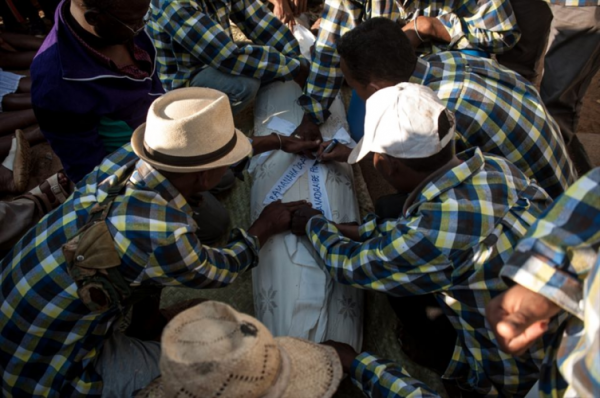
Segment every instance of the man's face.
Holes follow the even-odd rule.
[[[368,84],[364,84],[354,79],[350,71],[343,58],[342,57],[340,67],[345,79],[348,84],[357,94],[361,99],[365,101],[376,91]]]
[[[415,188],[414,179],[414,171],[387,155],[378,153],[374,153],[373,162],[374,167],[381,176],[400,193],[409,193]]]
[[[89,10],[96,13],[95,22],[91,23],[94,27],[96,34],[106,41],[112,44],[123,44],[129,42],[144,29],[146,23],[144,19],[148,11],[150,0],[121,0],[117,5],[109,9],[99,10]]]
[[[228,166],[225,166],[214,169],[204,171],[205,176],[203,182],[202,191],[208,191],[212,189],[217,186],[229,168]]]

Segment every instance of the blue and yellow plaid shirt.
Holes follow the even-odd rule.
[[[431,88],[448,108],[455,113],[457,134],[456,147],[458,152],[477,146],[484,152],[504,157],[514,164],[530,178],[537,180],[538,184],[554,199],[567,189],[576,179],[576,172],[570,159],[559,128],[554,120],[547,112],[535,87],[519,75],[501,66],[493,60],[466,55],[459,52],[443,52],[418,59],[415,70],[409,82],[423,85]]]
[[[540,382],[541,396],[552,397],[600,397],[600,184],[600,168],[596,168],[572,185],[532,227],[527,235],[517,246],[513,255],[501,271],[502,275],[531,290],[544,296],[558,305],[570,316],[563,326],[564,332],[556,335],[556,339],[548,350]]]
[[[202,288],[223,286],[232,282],[238,274],[257,264],[259,244],[257,239],[241,230],[234,230],[230,244],[220,249],[204,247],[194,234],[197,228],[191,207],[173,185],[157,171],[136,157],[129,144],[109,156],[77,186],[75,191],[64,204],[42,219],[36,227],[29,231],[0,264],[2,275],[0,283],[0,368],[2,372],[2,387],[0,395],[4,397],[41,396],[100,396],[103,382],[94,370],[94,361],[119,314],[114,309],[103,313],[91,313],[78,298],[76,285],[68,273],[62,247],[88,220],[92,206],[106,198],[109,188],[128,176],[135,167],[124,192],[115,200],[106,222],[122,261],[120,272],[132,286],[164,285]]]
[[[434,293],[458,334],[457,343],[444,377],[456,380],[463,387],[489,396],[525,394],[536,381],[544,354],[541,342],[525,356],[515,357],[502,352],[486,322],[485,306],[494,297],[508,288],[498,274],[516,245],[551,201],[548,195],[536,184],[503,158],[484,155],[479,149],[474,148],[457,156],[464,162],[451,169],[442,169],[414,190],[406,202],[402,217],[396,220],[379,220],[373,215],[368,216],[359,228],[362,242],[350,240],[340,233],[334,224],[319,215],[310,219],[306,231],[313,246],[324,260],[326,271],[337,281],[357,287],[380,291],[399,296]],[[400,365],[378,359],[367,352],[355,360],[350,374],[355,384],[372,396],[418,396],[429,391],[423,384],[410,376]],[[550,331],[557,326],[550,324]]]
[[[303,94],[298,101],[314,121],[320,124],[329,117],[329,107],[340,89],[343,79],[340,67],[340,58],[336,50],[336,44],[339,38],[365,20],[377,17],[384,17],[395,21],[399,19],[410,21],[419,16],[437,17],[447,29],[451,38],[451,43],[422,44],[417,50],[425,54],[449,50],[474,49],[489,53],[501,53],[513,47],[519,39],[520,35],[512,8],[508,0],[461,0],[457,1],[445,0],[402,0],[326,0],[321,23],[316,43],[309,77]]]
[[[301,53],[297,41],[289,29],[271,13],[261,1],[243,0],[152,0],[150,6],[150,20],[146,28],[157,49],[160,78],[167,91],[187,86],[191,78],[199,71],[209,66],[227,74],[251,77],[267,82],[276,79],[291,80],[299,71]],[[230,18],[254,44],[238,45],[233,40],[231,32]]]

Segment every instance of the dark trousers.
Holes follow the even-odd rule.
[[[443,374],[452,356],[457,336],[452,325],[444,313],[436,297],[437,293],[406,297],[395,297],[389,296],[389,301],[400,322],[399,338],[402,344],[403,351],[414,361],[420,365],[424,366]],[[397,218],[401,215],[403,207],[408,195],[399,193],[381,197],[376,201],[375,208],[376,214],[382,218]]]

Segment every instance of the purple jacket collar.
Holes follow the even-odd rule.
[[[152,60],[152,71],[148,77],[141,79],[135,79],[112,69],[107,65],[102,65],[89,51],[74,34],[67,25],[62,15],[62,10],[65,3],[70,3],[70,0],[63,0],[56,9],[54,26],[39,50],[37,56],[45,51],[54,45],[58,50],[60,64],[58,66],[61,70],[62,78],[68,80],[79,80],[86,81],[107,78],[130,79],[135,81],[152,80],[156,67],[156,56],[157,52],[149,36],[145,31],[134,38],[134,44],[138,46],[149,54]],[[81,56],[86,53],[89,56]],[[60,35],[61,40],[58,39]]]

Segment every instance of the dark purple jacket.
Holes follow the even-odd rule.
[[[151,77],[136,79],[114,70],[91,54],[65,23],[62,12],[64,1],[57,9],[55,16],[55,26],[47,37],[31,65],[32,88],[32,100],[35,113],[42,131],[61,161],[69,178],[76,183],[97,166],[106,155],[129,141],[133,131],[145,121],[150,104],[164,92],[156,70],[156,50],[148,35],[144,32],[134,39],[134,43],[149,54],[153,64]]]

